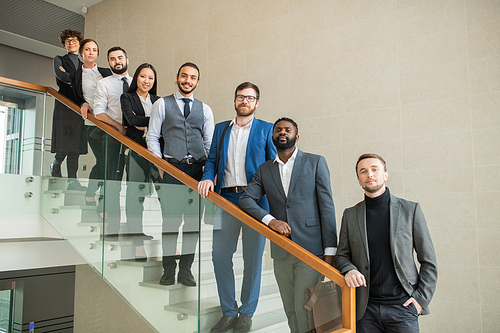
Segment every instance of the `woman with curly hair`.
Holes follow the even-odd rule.
[[[51,145],[51,152],[56,154],[54,160],[51,166],[51,175],[54,177],[62,177],[61,168],[61,164],[66,157],[67,163],[68,178],[72,179],[68,185],[68,190],[85,190],[86,188],[78,183],[76,179],[78,167],[78,162],[79,154],[87,154],[87,144],[82,131],[83,127],[83,121],[81,117],[56,99],[53,116],[52,138]],[[69,29],[65,29],[61,33],[59,38],[61,43],[66,49],[68,53],[63,56],[56,56],[53,60],[53,65],[59,92],[73,101],[75,101],[76,97],[71,84],[71,74],[81,67],[82,63],[78,57],[79,46],[82,39],[81,33],[77,31]]]

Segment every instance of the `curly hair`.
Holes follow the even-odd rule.
[[[78,31],[70,29],[66,29],[62,31],[61,32],[59,38],[60,41],[64,48],[65,44],[65,40],[69,38],[76,37],[80,43],[80,40],[81,42],[83,38],[82,34]]]

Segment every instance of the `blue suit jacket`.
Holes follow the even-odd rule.
[[[276,148],[272,141],[272,134],[273,124],[265,121],[254,118],[249,135],[246,153],[245,168],[247,183],[250,183],[259,166],[266,161],[275,158],[276,154]],[[223,130],[230,121],[224,121],[215,126],[211,147],[208,158],[206,162],[203,175],[202,180],[210,180],[214,181],[215,177],[215,166],[218,148]],[[224,136],[218,162],[217,179],[215,187],[215,192],[220,193],[221,186],[225,172],[230,135],[232,126],[229,126]],[[259,203],[260,206],[268,209],[268,203],[265,197]]]

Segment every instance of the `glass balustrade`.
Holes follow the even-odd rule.
[[[198,193],[166,173],[161,174],[155,166],[135,151],[106,133],[90,122],[81,123],[81,136],[73,138],[82,144],[83,149],[78,159],[77,178],[68,177],[67,157],[60,166],[60,174],[54,170],[55,155],[52,142],[54,98],[45,94],[1,85],[0,92],[8,91],[19,99],[26,98],[24,103],[0,104],[0,134],[4,135],[2,142],[2,183],[12,190],[2,202],[8,210],[20,221],[30,215],[45,219],[141,316],[160,332],[207,332],[218,322],[222,315],[212,256],[213,243],[222,244],[227,241],[221,236],[221,220],[229,215],[224,210],[206,199],[201,199]],[[313,294],[321,273],[300,262],[308,274],[309,280],[303,284],[303,288],[295,295],[282,285],[278,285],[276,275],[291,274],[278,267],[271,257],[271,242],[266,239],[261,263],[254,279],[260,280],[258,305],[253,316],[252,332],[289,332],[288,320],[283,307],[283,295],[288,303],[291,296],[302,299],[297,303],[306,302],[306,293]],[[342,327],[342,315],[341,311],[342,289],[326,280],[318,285],[323,289],[311,313],[305,310],[301,315],[314,317],[317,332],[331,332]],[[243,279],[255,270],[247,268],[244,272],[244,259],[253,260],[252,253],[243,253],[241,233],[234,254],[225,269],[233,269],[237,304],[247,293],[242,288]],[[196,286],[188,286],[178,281],[179,270],[191,270]],[[159,284],[164,272],[176,271],[172,280],[165,279]],[[218,246],[227,252],[224,257],[231,258],[231,247]],[[255,251],[250,245],[247,251]]]

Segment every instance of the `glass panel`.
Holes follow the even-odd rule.
[[[258,233],[204,198],[204,216],[201,228],[201,239],[213,244],[213,259],[210,246],[201,249],[202,280],[200,292],[200,331],[209,331],[219,320],[224,312],[230,315],[237,315],[238,312],[252,315],[252,331],[275,332],[290,332],[289,323],[283,304],[291,304],[288,310],[297,313],[289,319],[295,325],[302,323],[297,331],[304,332],[316,327],[318,332],[330,332],[341,327],[342,322],[340,301],[342,289],[326,279],[319,286],[318,298],[311,311],[307,311],[304,306],[314,291],[321,274],[288,253],[283,260],[273,260],[271,256],[272,247],[282,250]],[[248,300],[256,299],[255,304]],[[295,308],[293,304],[301,304]],[[237,301],[236,308],[233,302]]]
[[[0,219],[4,221],[2,230],[3,238],[31,237],[38,236],[40,231],[35,229],[39,226],[40,212],[41,178],[41,157],[42,129],[45,94],[0,84],[0,181],[3,190],[0,195]]]
[[[12,322],[12,290],[1,290],[0,293],[0,333],[7,333],[11,332]]]
[[[273,332],[290,332],[289,321],[293,326],[297,315],[287,318],[282,304],[300,304],[292,310],[299,314],[300,329],[316,328],[317,332],[330,332],[341,327],[341,289],[328,282],[319,283],[321,290],[311,312],[302,307],[316,288],[320,274],[291,255],[279,260],[273,260],[270,254],[278,248],[263,237],[207,200],[201,200],[197,193],[166,174],[161,179],[155,166],[90,123],[85,124],[72,110],[65,110],[51,96],[0,85],[0,93],[4,96],[0,105],[0,152],[0,180],[5,187],[1,218],[10,218],[17,214],[17,220],[43,217],[150,323],[161,332],[208,332],[220,319],[224,310],[237,304],[235,313],[250,313],[253,320],[252,331]],[[303,275],[301,286],[292,290],[286,283],[295,274]],[[188,268],[193,276],[181,276],[185,283],[179,283],[179,272]],[[290,271],[290,267],[296,267],[297,271]],[[249,302],[257,294],[257,300]]]
[[[161,332],[194,332],[198,330],[198,289],[200,285],[199,266],[199,247],[204,240],[199,241],[200,218],[198,193],[183,185],[166,173],[160,178],[157,168],[135,152],[108,135],[106,149],[106,179],[104,183],[104,216],[105,244],[103,277],[116,288],[123,298],[132,304],[141,315]],[[194,282],[195,286],[186,286],[190,282]]]
[[[103,181],[103,176],[94,171],[97,161],[101,161],[100,169],[104,171],[103,158],[99,159],[104,149],[103,131],[101,131],[101,141],[95,144],[94,135],[95,126],[84,125],[83,119],[76,113],[48,95],[46,99],[47,111],[45,115],[44,125],[45,142],[42,163],[42,195],[41,214],[54,228],[62,237],[66,239],[81,256],[98,271],[102,272],[102,255],[103,247],[102,238],[100,234],[102,222],[96,210],[98,207],[96,201],[98,197],[96,193],[99,183]]]
[[[44,112],[45,94],[40,92],[33,91],[0,84],[0,174],[31,175],[41,176],[40,169],[42,138],[43,116]]]

